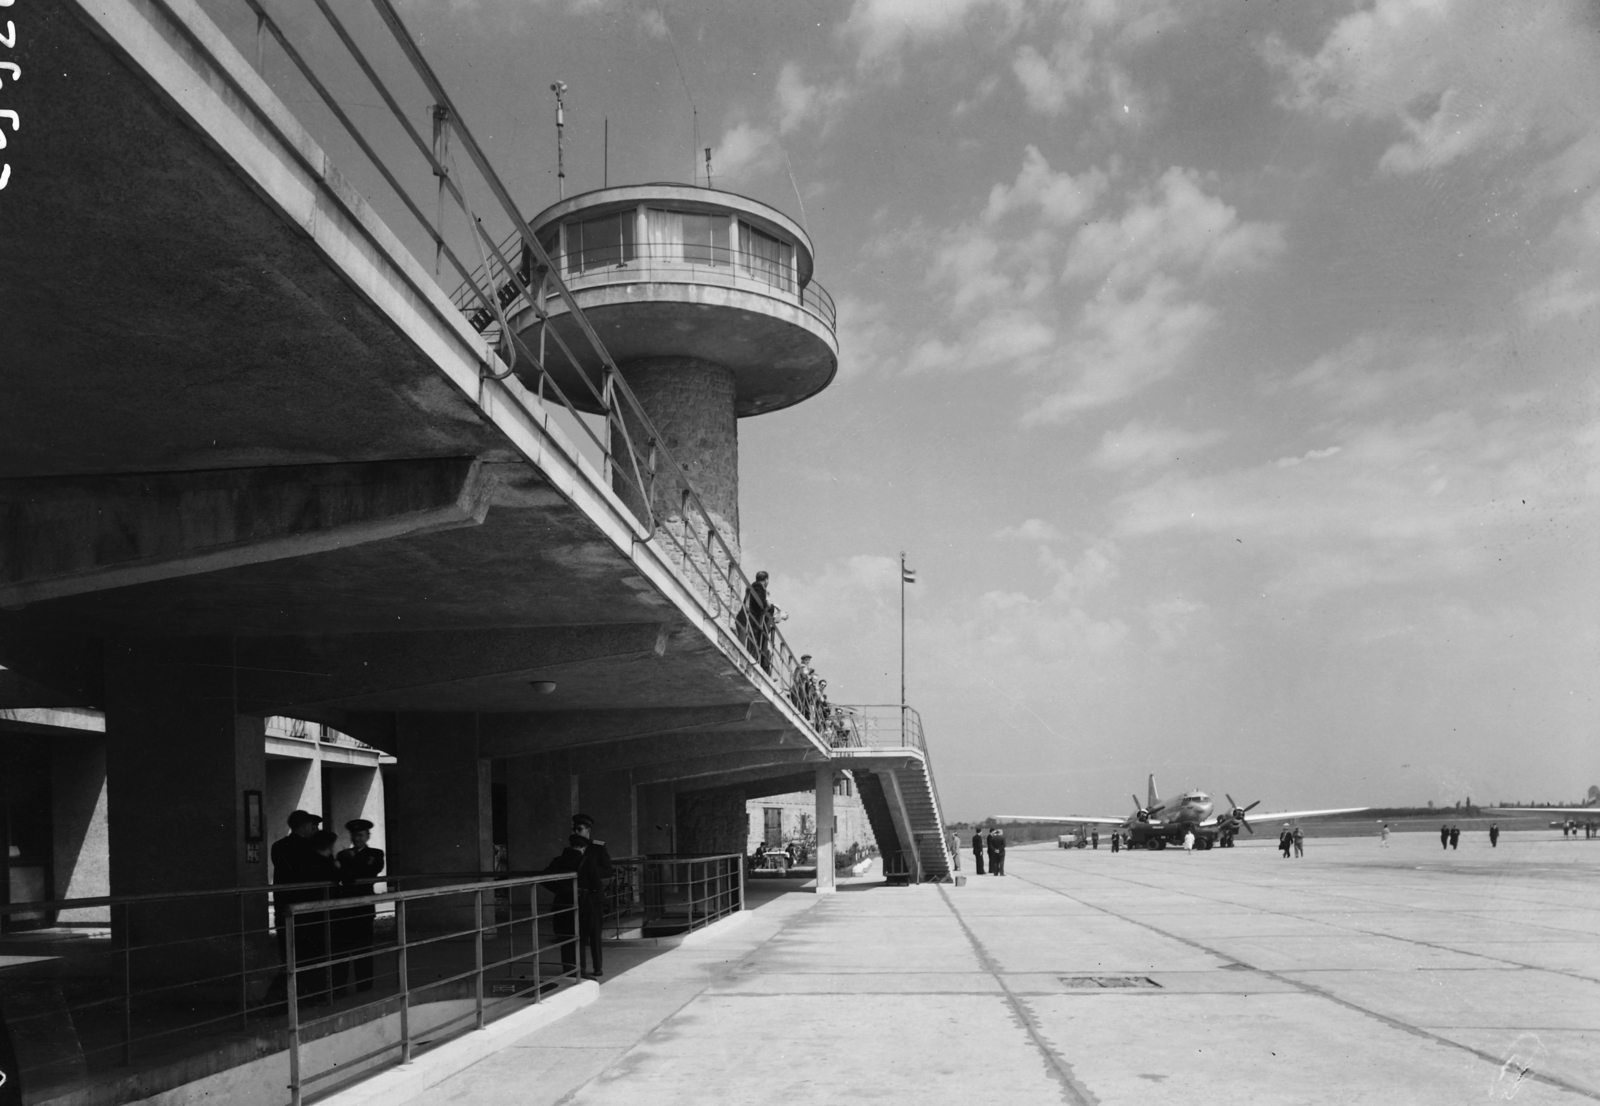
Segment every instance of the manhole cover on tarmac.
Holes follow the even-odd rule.
[[[1159,989],[1161,985],[1147,977],[1123,975],[1099,976],[1059,976],[1060,981],[1069,988],[1087,990],[1110,989]]]

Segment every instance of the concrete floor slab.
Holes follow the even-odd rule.
[[[1537,841],[1491,856],[1429,857],[1423,837],[1380,851],[1372,840],[1321,840],[1301,863],[1249,848],[1192,856],[1013,848],[1006,879],[970,880],[965,887],[867,888],[824,898],[800,892],[762,900],[744,926],[699,946],[640,957],[606,982],[595,1005],[492,1056],[439,1090],[453,1103],[599,1104],[776,1101],[791,1106],[849,1101],[928,1104],[1143,1103],[1166,1094],[1201,1103],[1239,1096],[1276,1104],[1451,1104],[1482,1099],[1536,1103],[1600,1103],[1600,946],[1578,936],[1600,921],[1600,848],[1545,864]]]

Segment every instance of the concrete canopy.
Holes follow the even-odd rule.
[[[14,671],[11,693],[41,685],[56,702],[103,706],[102,641],[153,636],[229,641],[249,710],[291,707],[358,720],[393,711],[528,712],[728,706],[758,724],[804,735],[803,724],[705,610],[600,476],[581,462],[518,382],[482,380],[483,344],[430,278],[233,48],[197,15],[118,4],[96,7],[40,6],[16,54],[23,67],[62,79],[19,82],[9,103],[30,118],[30,142],[0,205],[0,298],[8,321],[0,364],[0,499],[9,522],[0,538],[0,581],[14,610],[0,610],[0,664]],[[530,687],[532,677],[557,684],[551,695]]]

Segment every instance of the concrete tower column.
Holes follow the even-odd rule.
[[[227,637],[167,639],[110,639],[105,642],[106,769],[110,892],[117,895],[265,886],[267,844],[287,828],[263,826],[266,838],[252,853],[245,840],[244,791],[265,791],[265,719],[237,714],[233,640]],[[212,977],[209,989],[222,999],[236,994],[238,983],[225,975],[237,969],[239,928],[260,929],[267,923],[267,894],[138,903],[111,910],[115,938],[136,950],[129,959],[130,974],[140,983],[182,978]]]
[[[834,817],[834,770],[830,764],[817,767],[815,789],[816,844],[816,894],[832,894],[836,889],[834,860],[835,850],[833,821]]]
[[[712,362],[690,357],[657,357],[634,360],[620,366],[624,378],[701,499],[720,531],[738,553],[739,522],[736,381],[732,370]],[[685,521],[679,485],[659,468],[651,499],[658,522],[680,534]],[[649,517],[631,471],[622,459],[626,457],[619,428],[612,427],[612,449],[620,466],[613,476],[613,489],[642,520]],[[648,456],[648,441],[642,424],[625,413],[624,420],[634,448],[641,456],[641,475],[648,479],[643,462]],[[704,528],[697,516],[690,515],[692,532],[703,538]]]

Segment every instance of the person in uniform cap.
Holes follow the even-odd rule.
[[[374,823],[365,819],[354,819],[345,824],[351,845],[337,854],[340,897],[351,898],[371,897],[375,892],[375,881],[385,867],[384,851],[368,845]],[[369,903],[343,908],[335,914],[332,931],[333,951],[336,958],[348,957],[355,953],[370,952],[374,939],[375,906]],[[333,985],[335,994],[342,994],[352,973],[357,993],[373,987],[373,958],[369,955],[350,960],[341,958],[333,965]]]
[[[310,882],[319,878],[320,865],[312,841],[322,822],[321,817],[297,808],[286,817],[290,833],[272,844],[269,854],[272,870],[272,883],[276,886]],[[287,965],[287,930],[290,916],[287,909],[292,903],[321,898],[322,892],[315,889],[279,890],[274,893],[275,930],[277,949],[282,962]],[[268,1001],[282,1001],[287,991],[287,976],[281,971],[269,987]],[[297,945],[301,934],[297,931]]]
[[[972,847],[975,863],[975,874],[980,876],[985,874],[985,868],[984,863],[986,848],[984,832],[981,827],[977,827],[972,839]]]
[[[587,841],[582,862],[578,870],[578,918],[580,950],[587,949],[593,977],[598,978],[603,975],[601,940],[603,926],[605,881],[613,875],[614,867],[605,842],[595,840],[593,834],[595,819],[580,812],[572,817],[573,834],[582,836]]]

